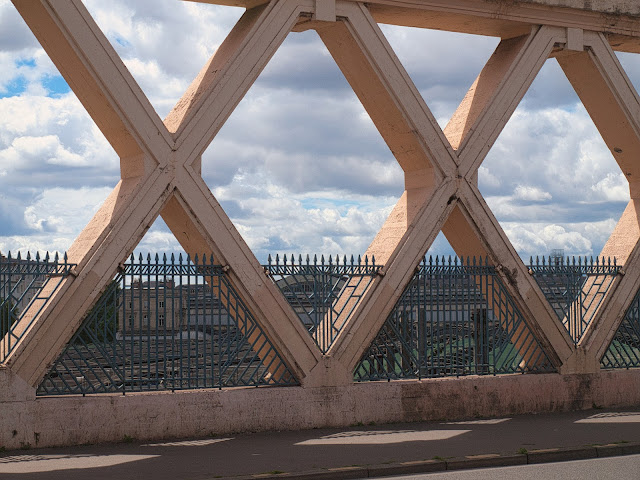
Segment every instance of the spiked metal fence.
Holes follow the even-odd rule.
[[[601,367],[605,369],[640,367],[640,291],[639,291],[627,311],[619,327],[615,333],[610,344],[601,361]]]
[[[213,257],[156,257],[132,257],[120,267],[120,271],[88,315],[38,388],[37,395],[76,394],[231,387],[236,386],[285,385],[298,384],[296,380],[232,286],[223,266],[215,263]]]
[[[369,349],[365,352],[354,373],[355,380],[359,381],[456,376],[474,374],[478,375],[554,371],[554,367],[511,299],[494,267],[481,259],[465,260],[428,257],[424,259]]]
[[[7,256],[0,254],[0,362],[4,361],[13,350],[25,333],[31,326],[34,319],[45,306],[64,278],[70,274],[75,264],[68,263],[66,253],[61,259],[57,253],[52,257],[47,253],[42,257],[38,252],[34,257],[29,253],[23,258],[21,254],[13,257],[9,251]]]
[[[297,264],[294,255],[280,257],[276,255],[275,259],[268,257],[268,264],[264,266],[266,272],[280,289],[323,353],[327,352],[347,321],[353,313],[358,303],[382,267],[375,264],[375,257],[362,259],[359,255],[357,261],[353,256],[348,260],[346,256],[333,259],[330,255],[326,261],[323,255],[319,260],[315,255],[312,262],[308,254],[304,261],[300,254]]]
[[[166,390],[256,385],[290,385],[298,383],[231,285],[225,268],[211,257],[165,256],[139,256],[126,261],[38,388],[39,395]],[[388,379],[555,371],[552,364],[508,294],[495,268],[484,259],[430,258],[423,261],[354,373],[356,381]],[[322,351],[326,353],[382,267],[367,258],[319,258],[274,257],[263,267],[285,296]],[[0,257],[0,353],[7,355],[65,277],[72,273],[73,263],[48,256]],[[554,310],[578,343],[619,270],[614,262],[554,259],[530,262],[530,269]],[[640,293],[627,313],[602,362],[602,368],[640,367]]]
[[[571,259],[563,257],[542,257],[542,262],[537,256],[535,262],[530,258],[529,271],[533,276],[558,317],[565,327],[576,344],[580,341],[599,308],[620,269],[616,263],[616,259],[596,258],[595,263],[593,258],[580,257]]]

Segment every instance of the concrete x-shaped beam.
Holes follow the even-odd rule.
[[[69,260],[78,264],[75,276],[66,279],[5,361],[14,373],[35,387],[79,326],[84,315],[110,281],[120,264],[130,253],[160,214],[188,254],[211,254],[228,267],[230,281],[295,376],[308,386],[327,386],[351,382],[353,370],[392,309],[439,230],[443,231],[459,256],[486,256],[497,266],[508,292],[554,364],[564,372],[594,369],[640,284],[640,274],[633,272],[618,279],[578,350],[540,291],[478,190],[476,172],[545,61],[553,54],[558,59],[625,173],[636,178],[635,153],[640,145],[640,102],[603,34],[555,26],[532,26],[511,30],[515,36],[503,39],[443,132],[379,28],[367,6],[358,2],[322,0],[275,0],[248,10],[163,123],[80,0],[13,0],[18,10],[121,159],[121,181],[69,250]],[[383,274],[373,282],[327,354],[323,356],[276,286],[270,281],[200,175],[200,157],[290,31],[315,28],[405,172],[405,192],[367,251],[385,266]],[[610,241],[604,251],[637,263],[640,231],[632,179],[632,199],[614,235],[625,237],[625,242]],[[619,128],[607,127],[612,114]],[[581,77],[588,72],[593,83]]]

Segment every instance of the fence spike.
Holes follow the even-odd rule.
[[[358,265],[361,265],[361,255],[358,255],[357,262]]]
[[[372,264],[375,268],[375,255],[372,255]]]

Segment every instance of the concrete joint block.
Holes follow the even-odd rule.
[[[567,36],[566,49],[573,51],[584,51],[584,31],[579,28],[573,28],[569,27],[567,30]]]
[[[336,5],[335,0],[316,0],[315,5],[315,14],[313,20],[321,21],[336,22]]]

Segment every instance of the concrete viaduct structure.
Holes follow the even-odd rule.
[[[374,0],[366,2],[343,0],[204,0],[210,3],[240,6],[248,9],[164,121],[160,118],[80,0],[11,0],[121,160],[121,181],[69,250],[70,261],[77,264],[74,275],[66,278],[0,367],[0,446],[19,447],[22,442],[40,446],[121,440],[125,434],[142,440],[248,430],[309,428],[318,426],[509,414],[640,404],[640,370],[600,371],[599,361],[640,286],[640,100],[613,51],[640,52],[640,4],[634,0]],[[310,29],[316,30],[405,172],[405,191],[368,250],[384,267],[326,355],[322,354],[276,286],[268,278],[200,175],[200,157],[287,35]],[[213,253],[225,265],[234,286],[301,385],[279,388],[251,388],[36,399],[35,388],[79,326],[84,316],[159,214],[189,254]],[[581,342],[575,346],[508,239],[477,188],[477,170],[546,60],[555,57],[579,96],[629,182],[631,199],[602,254],[616,257],[624,267]],[[441,230],[459,255],[488,256],[496,266],[510,294],[559,373],[386,382],[353,383],[353,369],[389,314],[420,260]],[[441,129],[381,31],[378,22],[501,37],[501,41],[445,129]]]

